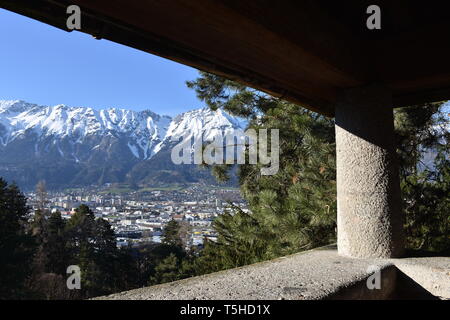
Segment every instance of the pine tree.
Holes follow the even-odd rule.
[[[406,218],[405,228],[407,237],[407,248],[416,250],[442,252],[450,252],[450,200],[449,196],[450,192],[450,134],[448,130],[448,116],[443,111],[444,103],[428,103],[428,104],[396,109],[395,114],[395,123],[397,138],[398,152],[400,163],[400,172],[403,207]],[[434,159],[423,159],[430,154],[434,155]]]
[[[68,257],[66,251],[65,223],[58,210],[50,215],[47,226],[47,238],[45,244],[44,244],[47,257],[47,262],[46,271],[51,273],[55,273],[61,275],[66,275],[66,272],[68,264]]]
[[[260,173],[261,165],[239,165],[238,175],[242,195],[249,202],[250,213],[230,205],[230,210],[216,219],[213,225],[218,234],[217,242],[207,241],[196,263],[201,273],[234,267],[280,256],[334,242],[336,238],[336,193],[334,121],[297,106],[217,76],[201,72],[199,78],[186,84],[213,110],[221,108],[236,116],[246,117],[249,121],[249,129],[280,129],[280,168],[277,174],[263,177]],[[439,112],[443,103],[437,103],[398,109],[395,113],[395,120],[402,187],[403,203],[406,214],[406,227],[409,247],[438,251],[449,250],[449,169],[449,145],[448,120]],[[216,165],[210,169],[219,180],[229,180],[232,165]],[[435,150],[437,154],[432,168],[423,167],[423,157],[426,151]],[[436,126],[444,123],[446,127],[436,131]]]
[[[27,217],[29,209],[26,204],[26,198],[15,185],[8,185],[4,180],[0,178],[0,255],[1,259],[0,268],[0,299],[19,299],[26,298],[25,281],[31,274],[31,263],[35,248],[35,244],[31,235],[26,232],[26,227]]]
[[[94,213],[85,205],[81,205],[69,220],[66,227],[67,239],[67,246],[69,250],[71,263],[80,267],[81,271],[81,284],[84,297],[89,297],[107,294],[117,291],[125,287],[120,274],[123,269],[119,262],[124,261],[116,244],[115,234],[110,225],[105,219],[95,219]]]
[[[240,165],[238,171],[239,181],[243,197],[248,201],[251,212],[245,212],[239,208],[230,205],[230,210],[215,220],[214,227],[218,234],[218,242],[207,242],[199,260],[199,265],[210,265],[211,270],[218,270],[247,264],[327,244],[335,240],[336,213],[335,168],[334,122],[326,118],[302,108],[213,75],[202,73],[198,79],[187,84],[196,90],[198,97],[204,101],[213,109],[222,108],[236,116],[246,117],[249,121],[249,129],[280,129],[280,167],[277,174],[270,176],[263,176],[260,172],[262,165]],[[213,174],[221,180],[229,179],[231,165],[212,166]]]
[[[181,228],[180,224],[176,221],[172,219],[168,222],[164,228],[163,234],[163,238],[162,243],[171,246],[175,246],[182,247],[182,240],[180,237],[180,228]]]
[[[150,284],[157,284],[175,281],[180,279],[180,264],[179,260],[175,254],[171,253],[171,254],[160,262],[155,268],[155,273],[150,279]]]

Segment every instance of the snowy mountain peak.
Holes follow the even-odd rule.
[[[212,177],[196,167],[180,166],[172,163],[170,153],[175,143],[187,135],[196,138],[210,139],[216,135],[231,132],[237,129],[244,129],[246,123],[220,110],[213,111],[208,108],[193,110],[179,115],[174,118],[158,115],[150,110],[136,111],[120,108],[97,109],[89,107],[73,107],[62,104],[54,106],[42,106],[18,100],[0,100],[0,176],[11,181],[16,181],[19,185],[32,189],[39,180],[45,179],[48,185],[55,187],[80,186],[124,181],[151,184],[181,182],[206,181]]]
[[[28,103],[24,101],[20,100],[0,100],[0,114],[4,113],[8,113],[11,114],[16,113],[16,114],[24,112],[36,106],[35,104]]]
[[[79,161],[84,158],[80,153],[82,148],[77,145],[89,145],[92,141],[96,141],[111,137],[125,141],[128,149],[135,158],[144,160],[152,157],[171,141],[180,137],[188,131],[197,136],[201,134],[210,137],[220,131],[241,128],[244,124],[237,119],[220,110],[213,111],[208,108],[199,109],[186,112],[174,118],[159,115],[149,110],[135,111],[119,108],[113,108],[97,110],[90,107],[72,107],[61,104],[54,106],[41,106],[18,100],[0,100],[0,146],[6,147],[14,142],[18,143],[24,140],[33,141],[36,154],[41,154],[47,150],[49,142],[58,146],[58,153],[66,159]],[[97,143],[91,149],[110,148],[107,143]]]
[[[182,138],[189,138],[194,137],[194,142],[201,138],[205,141],[209,141],[213,139],[213,137],[219,134],[224,134],[237,129],[245,129],[245,122],[231,116],[225,112],[219,109],[215,111],[208,108],[204,108],[186,112],[174,118],[169,127],[165,138],[162,144],[179,141]]]

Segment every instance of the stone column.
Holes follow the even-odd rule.
[[[358,258],[389,258],[401,256],[404,247],[403,234],[403,220],[401,208],[398,166],[395,153],[394,140],[393,113],[390,90],[380,85],[348,89],[340,98],[335,109],[336,131],[337,178],[337,200],[338,210],[337,214],[338,252],[343,255]]]

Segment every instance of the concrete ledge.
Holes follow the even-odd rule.
[[[355,259],[338,255],[335,246],[327,246],[260,263],[169,283],[127,291],[106,296],[94,298],[101,300],[203,300],[207,299],[222,300],[275,300],[284,299],[295,300],[320,299],[450,299],[450,258],[443,257],[431,258],[375,259]],[[380,270],[381,288],[369,290],[367,286],[367,279],[374,275],[374,268]]]
[[[228,270],[160,285],[133,290],[96,298],[97,299],[137,299],[142,300],[203,299],[240,300],[265,299],[269,300],[288,299],[311,299],[370,298],[379,299],[388,298],[394,290],[395,278],[394,265],[389,261],[382,261],[375,259],[355,259],[339,256],[334,246],[329,246],[243,267]],[[366,279],[374,273],[370,268],[381,268],[382,290],[368,290],[366,284]]]
[[[399,287],[404,286],[404,290],[408,289],[413,290],[425,290],[432,295],[441,299],[450,299],[450,257],[426,257],[424,258],[417,258],[395,259],[392,260],[398,270],[399,278],[402,282]],[[409,282],[409,286],[404,283]],[[414,282],[414,286],[410,285]]]

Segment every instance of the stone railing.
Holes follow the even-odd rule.
[[[431,258],[375,259],[356,259],[339,256],[334,246],[327,246],[264,262],[164,284],[132,290],[96,298],[97,299],[169,300],[178,299],[209,299],[232,300],[262,299],[267,300],[290,299],[391,299],[425,299],[450,298],[450,258],[443,257]]]

